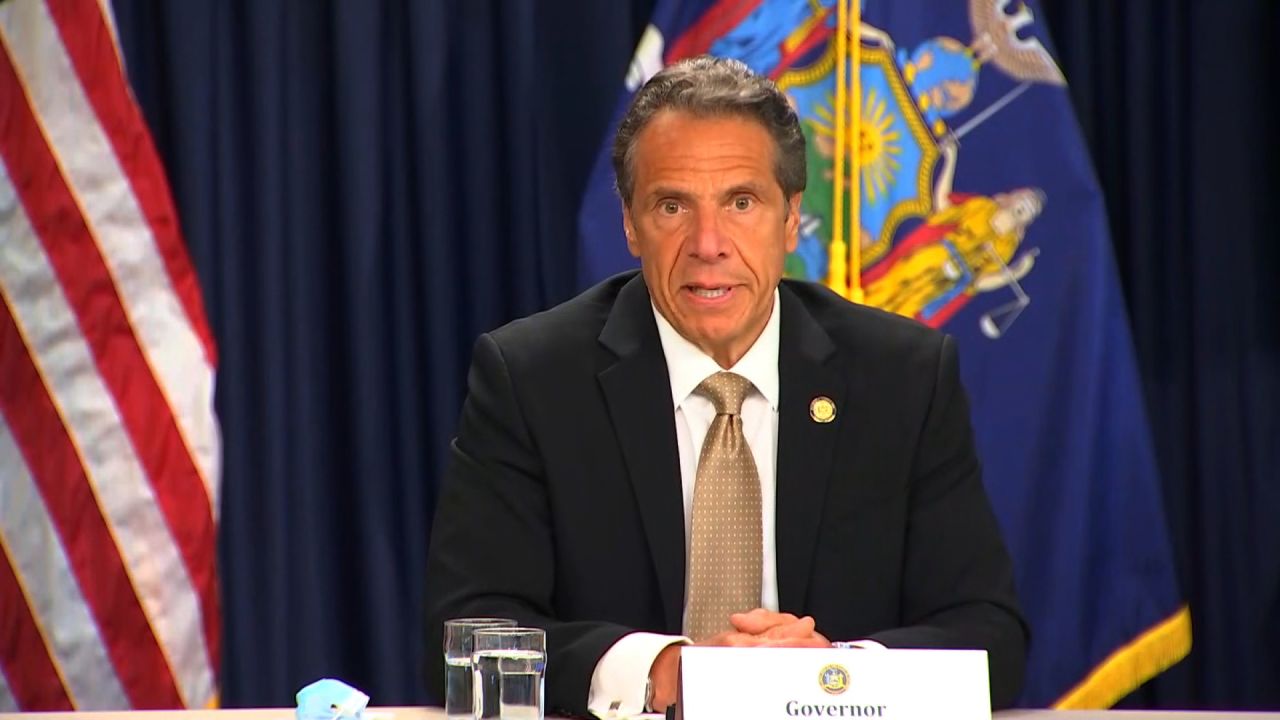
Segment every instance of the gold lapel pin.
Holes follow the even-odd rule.
[[[836,407],[834,401],[825,396],[818,396],[811,401],[810,408],[810,413],[811,419],[815,422],[824,424],[832,422],[836,416]]]

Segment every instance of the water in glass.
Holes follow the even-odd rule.
[[[543,712],[545,653],[537,650],[510,649],[506,650],[478,650],[474,657],[475,719],[480,720],[542,720]]]

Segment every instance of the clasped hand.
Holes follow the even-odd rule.
[[[831,642],[816,630],[813,617],[798,617],[789,613],[780,613],[758,608],[746,613],[737,613],[730,616],[732,629],[695,643],[700,646],[756,647],[796,647],[825,648],[831,646]],[[651,710],[662,712],[676,700],[678,662],[681,645],[674,644],[662,649],[650,668]]]

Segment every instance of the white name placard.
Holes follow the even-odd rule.
[[[879,720],[991,720],[987,652],[976,650],[727,648],[687,646],[681,650],[681,709],[684,720],[785,720],[809,718],[868,718]]]

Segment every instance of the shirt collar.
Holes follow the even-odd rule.
[[[722,369],[712,358],[681,335],[651,303],[668,369],[674,407],[680,406],[703,380]],[[779,383],[778,365],[780,342],[780,294],[775,288],[771,314],[761,334],[743,357],[729,370],[748,379],[765,398],[776,413],[778,407]]]

